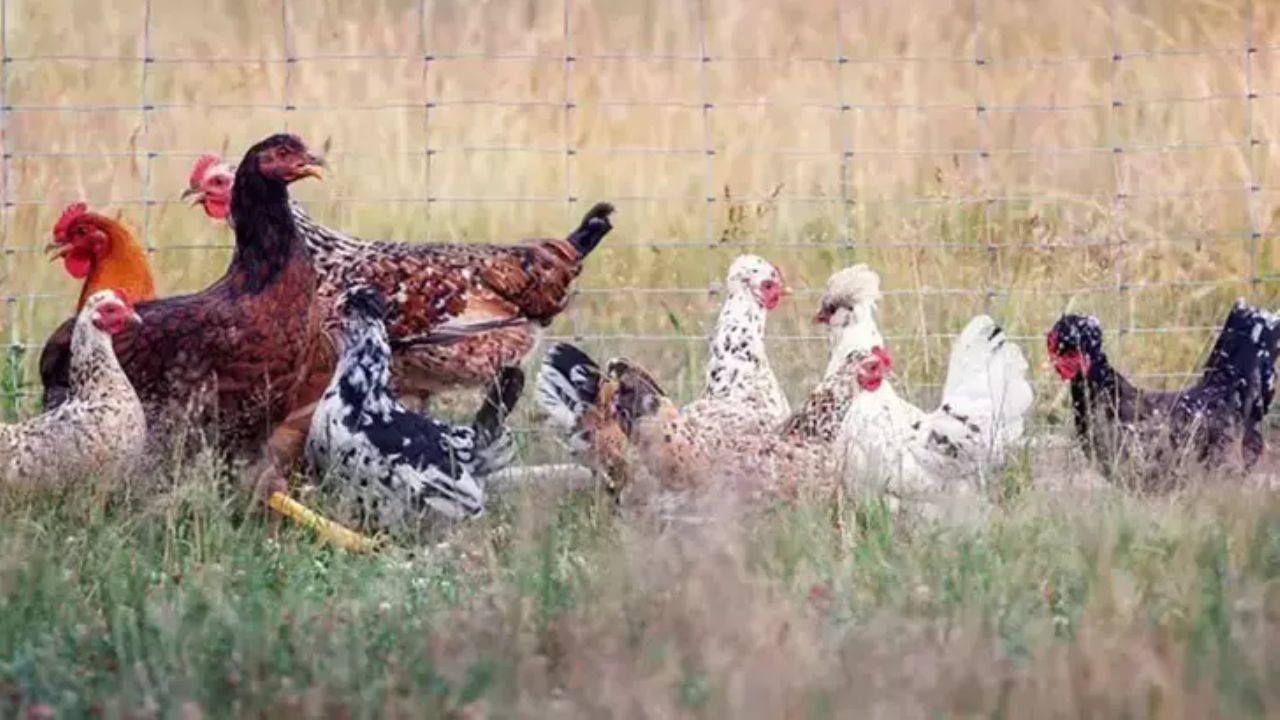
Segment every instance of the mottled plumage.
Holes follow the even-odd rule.
[[[718,316],[710,343],[704,388],[700,397],[681,412],[688,417],[719,426],[725,433],[741,430],[772,430],[789,416],[789,404],[780,384],[770,367],[765,346],[766,314],[777,306],[785,292],[782,275],[775,267],[759,256],[745,255],[735,259],[729,270],[725,286],[726,299]]]
[[[120,366],[112,347],[111,336],[140,321],[125,297],[112,290],[102,290],[90,296],[75,321],[70,347],[67,394],[62,403],[43,414],[16,425],[0,425],[0,480],[24,481],[93,475],[109,476],[125,469],[140,456],[146,435],[146,422],[141,402]]]
[[[858,388],[857,379],[879,374],[883,361],[879,355],[852,352],[845,367],[818,386],[802,408],[779,431],[766,427],[725,429],[713,414],[691,415],[678,409],[648,372],[624,358],[611,359],[604,371],[580,349],[563,344],[552,347],[539,378],[539,398],[553,425],[588,464],[605,471],[616,486],[640,477],[646,481],[635,499],[638,504],[664,506],[717,496],[740,499],[795,498],[799,493],[832,490],[841,458],[831,447],[844,412]]]
[[[787,400],[768,363],[764,340],[766,313],[777,306],[785,292],[779,271],[758,256],[747,255],[736,258],[728,273],[725,302],[719,314],[710,344],[706,383],[700,398],[678,412],[682,423],[689,424],[700,434],[729,436],[740,432],[762,434],[772,433],[788,414]],[[619,380],[613,373],[602,373],[596,363],[578,348],[562,343],[551,348],[539,372],[537,396],[549,422],[581,462],[604,474],[612,491],[621,492],[638,475],[627,434],[619,427],[614,405]],[[624,359],[614,359],[609,367],[630,367],[634,377],[640,370]]]
[[[368,531],[392,532],[435,519],[457,520],[478,515],[485,509],[484,477],[506,466],[513,458],[515,442],[502,423],[517,401],[523,386],[523,373],[517,368],[505,368],[493,379],[490,394],[471,426],[457,426],[409,411],[393,396],[390,386],[391,354],[385,323],[386,305],[376,291],[359,285],[343,294],[336,308],[340,318],[342,354],[335,374],[314,414],[306,452],[314,468],[336,487],[347,520]]]
[[[1048,353],[1062,379],[1069,381],[1077,436],[1085,452],[1111,476],[1135,480],[1140,488],[1158,489],[1175,485],[1189,466],[1213,466],[1232,459],[1232,450],[1239,446],[1237,458],[1250,467],[1262,453],[1264,442],[1258,428],[1274,397],[1275,360],[1280,349],[1280,318],[1249,306],[1241,300],[1232,306],[1198,383],[1178,392],[1152,392],[1134,386],[1112,367],[1102,347],[1102,327],[1095,318],[1067,314],[1057,321],[1047,337]]]
[[[320,275],[319,298],[328,307],[344,289],[360,283],[378,290],[388,301],[387,327],[394,352],[393,377],[398,394],[423,398],[448,387],[483,386],[501,368],[519,364],[535,346],[542,331],[567,305],[584,260],[612,229],[609,219],[614,207],[602,202],[588,210],[579,227],[563,239],[540,239],[512,245],[367,242],[326,227],[312,220],[296,202],[291,209]],[[209,215],[223,218],[230,166],[205,157],[192,174],[190,193],[199,197]],[[489,328],[453,343],[422,342],[441,330],[478,326]]]

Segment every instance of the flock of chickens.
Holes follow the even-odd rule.
[[[272,135],[249,149],[237,167],[210,155],[198,159],[184,196],[233,229],[236,249],[225,274],[210,287],[189,295],[158,298],[144,251],[127,227],[76,202],[59,217],[49,248],[71,277],[84,281],[76,316],[54,331],[39,360],[45,413],[16,425],[0,426],[0,481],[12,483],[127,473],[177,447],[203,445],[251,463],[245,474],[271,507],[349,548],[368,547],[365,536],[478,515],[485,509],[486,478],[515,462],[516,446],[506,423],[526,384],[520,366],[538,344],[540,332],[567,306],[584,261],[611,230],[612,205],[596,204],[567,237],[503,245],[402,244],[361,240],[315,223],[288,195],[291,182],[323,176],[323,161],[293,135]],[[832,274],[814,319],[828,328],[832,351],[823,379],[793,411],[765,353],[765,322],[787,293],[781,272],[763,258],[743,254],[729,268],[724,302],[711,338],[704,389],[698,400],[678,408],[650,373],[624,357],[600,364],[572,344],[552,345],[536,377],[536,397],[551,429],[619,500],[662,510],[710,501],[782,501],[858,488],[875,490],[897,502],[979,491],[1020,444],[1033,397],[1024,354],[983,314],[968,322],[953,346],[940,405],[923,410],[899,397],[891,380],[893,361],[876,323],[880,276],[862,264]],[[1238,302],[1230,311],[1198,383],[1177,393],[1146,392],[1125,380],[1107,360],[1097,319],[1065,314],[1048,333],[1047,348],[1055,369],[1070,385],[1078,441],[1105,472],[1151,490],[1169,487],[1192,466],[1256,463],[1263,450],[1261,424],[1273,398],[1280,325],[1276,316]],[[331,489],[342,524],[326,520],[289,498],[287,476],[305,466]],[[485,399],[470,425],[453,425],[425,414],[432,395],[452,388],[483,388]]]

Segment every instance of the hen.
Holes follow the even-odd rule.
[[[703,416],[692,416],[680,410],[646,371],[626,359],[611,359],[603,372],[589,356],[571,345],[556,345],[548,359],[560,367],[554,371],[574,381],[583,392],[573,404],[557,406],[559,412],[579,412],[575,441],[595,457],[614,459],[613,448],[632,449],[643,471],[657,484],[639,501],[643,504],[668,506],[706,498],[731,499],[794,498],[803,493],[830,490],[838,483],[841,454],[832,451],[844,412],[861,388],[879,383],[887,367],[883,353],[851,352],[844,365],[814,389],[804,406],[778,429],[763,428],[729,430]],[[592,401],[590,390],[597,387],[597,397]]]
[[[341,295],[336,308],[341,330],[342,353],[338,368],[315,413],[306,452],[314,468],[337,486],[344,514],[365,531],[394,532],[433,517],[454,520],[476,516],[484,510],[484,477],[509,465],[514,455],[514,440],[502,424],[515,405],[523,387],[523,373],[517,368],[504,368],[493,381],[489,395],[470,427],[456,426],[405,410],[389,389],[391,354],[385,324],[386,304],[376,291],[358,286]]]
[[[1004,462],[1006,450],[1022,436],[1024,419],[1033,402],[1033,391],[1027,379],[1028,365],[1019,347],[1007,341],[1001,328],[988,316],[978,315],[968,323],[953,346],[939,408],[929,413],[903,400],[889,381],[866,387],[851,403],[842,428],[851,473],[857,478],[883,480],[889,495],[907,499],[943,490],[968,490],[966,480],[981,479]],[[842,362],[846,352],[881,347],[883,340],[875,322],[875,306],[880,298],[878,275],[864,266],[853,266],[831,277],[816,320],[828,325],[833,347],[832,365]]]
[[[152,431],[165,437],[186,424],[176,420],[188,419],[213,434],[218,446],[239,457],[258,451],[268,434],[297,405],[304,381],[310,380],[319,332],[318,314],[312,309],[316,278],[289,208],[288,184],[304,177],[320,177],[319,160],[293,135],[274,135],[249,148],[242,163],[230,209],[236,218],[236,249],[225,275],[209,288],[196,294],[159,299],[137,305],[144,324],[114,336],[114,347],[121,364],[143,403]],[[63,325],[46,344],[40,363],[46,407],[56,407],[70,385],[68,327]]]
[[[1244,466],[1253,466],[1265,446],[1258,428],[1274,397],[1275,360],[1280,349],[1280,318],[1239,301],[1232,307],[1208,359],[1202,378],[1193,386],[1177,392],[1153,392],[1136,387],[1112,367],[1102,347],[1102,328],[1096,318],[1073,315],[1061,316],[1047,336],[1047,350],[1058,374],[1069,382],[1077,437],[1087,455],[1114,477],[1126,476],[1143,489],[1152,490],[1175,485],[1182,471],[1193,465],[1216,465],[1228,459],[1228,453],[1238,442]]]
[[[777,307],[785,292],[780,271],[758,256],[746,255],[737,258],[730,268],[726,284],[726,298],[712,335],[705,387],[700,397],[681,411],[682,415],[699,424],[716,427],[719,433],[771,431],[788,416],[787,400],[769,365],[764,342],[767,312]],[[550,426],[565,440],[574,457],[605,476],[610,492],[621,493],[634,477],[627,440],[611,411],[617,379],[601,377],[597,364],[573,345],[559,344],[550,349],[538,374],[537,397]]]
[[[579,227],[563,239],[535,240],[516,245],[412,244],[362,241],[315,223],[296,202],[291,209],[320,275],[319,297],[330,305],[343,290],[357,284],[369,285],[388,299],[387,327],[394,352],[392,373],[397,394],[423,399],[448,387],[486,385],[501,368],[518,365],[535,346],[542,331],[567,305],[583,262],[612,228],[609,219],[614,207],[602,202],[588,210]],[[213,156],[203,156],[193,170],[186,196],[202,205],[212,218],[227,218],[227,198],[234,184],[232,167]],[[450,343],[421,342],[429,333],[454,327],[490,329]]]
[[[39,478],[72,477],[99,474],[106,476],[125,470],[141,453],[146,434],[146,422],[139,398],[123,371],[112,348],[111,337],[141,321],[126,296],[119,291],[103,290],[89,296],[74,323],[70,352],[67,396],[57,408],[17,425],[0,425],[0,480],[29,481]]]

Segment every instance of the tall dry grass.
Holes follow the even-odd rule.
[[[592,200],[615,199],[618,228],[582,277],[583,294],[554,330],[588,338],[594,351],[634,355],[686,393],[696,386],[718,279],[734,254],[755,250],[777,261],[802,293],[771,321],[773,357],[798,394],[816,375],[824,349],[809,323],[814,296],[831,270],[858,260],[874,264],[888,289],[883,315],[906,383],[919,389],[940,379],[951,334],[973,313],[988,309],[1023,339],[1037,368],[1043,330],[1066,308],[1101,315],[1123,368],[1153,383],[1182,381],[1235,296],[1278,306],[1275,167],[1280,83],[1280,13],[1272,3],[1127,0],[1031,3],[989,0],[828,0],[816,2],[541,0],[510,2],[279,0],[257,3],[217,0],[195,7],[171,0],[6,0],[4,149],[9,156],[0,269],[5,339],[30,346],[22,364],[29,384],[37,347],[72,305],[73,284],[38,253],[62,204],[80,198],[121,215],[147,240],[164,293],[196,289],[218,275],[228,259],[228,233],[176,202],[195,154],[214,149],[234,155],[266,133],[286,127],[331,150],[332,181],[298,190],[315,216],[365,237],[419,240],[506,241],[526,235],[563,233]]]

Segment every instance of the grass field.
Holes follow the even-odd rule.
[[[614,200],[617,230],[591,259],[574,305],[553,328],[603,355],[630,354],[685,397],[697,390],[720,277],[735,255],[751,250],[778,262],[799,292],[770,319],[770,354],[795,401],[824,367],[826,345],[808,321],[827,275],[850,262],[870,262],[886,280],[882,319],[902,384],[922,398],[942,379],[951,333],[985,309],[1023,341],[1038,384],[1037,433],[1054,433],[1067,416],[1060,386],[1043,367],[1042,333],[1065,308],[1101,316],[1118,366],[1149,385],[1178,385],[1198,363],[1234,297],[1280,307],[1280,7],[1265,1],[1126,0],[698,1],[228,0],[3,0],[3,233],[0,237],[0,420],[33,411],[34,361],[44,337],[70,312],[78,288],[39,252],[61,207],[77,198],[121,215],[147,243],[163,293],[195,290],[221,274],[230,235],[177,201],[195,156],[210,149],[231,155],[286,125],[330,154],[330,181],[297,188],[314,216],[366,238],[495,242],[565,232],[592,201]],[[1036,454],[1007,478],[1008,493],[989,514],[916,522],[892,515],[874,498],[777,510],[735,526],[661,528],[619,518],[600,500],[537,487],[504,495],[492,513],[442,544],[360,558],[335,554],[289,528],[274,536],[207,462],[111,486],[77,482],[47,494],[0,488],[0,717],[836,717],[1275,717],[1280,712],[1280,504],[1275,495],[1216,479],[1171,498],[1139,498],[1077,482],[1079,460],[1052,469]],[[534,434],[526,458],[555,454]]]
[[[369,558],[336,555],[290,529],[272,539],[260,522],[235,520],[239,505],[198,465],[175,481],[96,492],[78,488],[57,497],[0,496],[0,713],[6,716],[201,717],[1148,717],[1153,718],[1274,717],[1280,701],[1280,508],[1275,495],[1217,487],[1170,499],[1138,499],[1113,492],[1027,491],[984,517],[918,525],[896,519],[873,499],[781,509],[740,525],[659,528],[620,520],[595,498],[534,491],[507,496],[494,513],[438,546]]]

